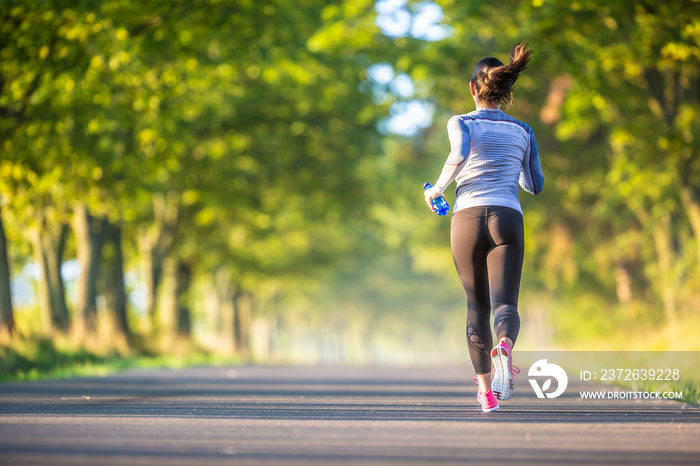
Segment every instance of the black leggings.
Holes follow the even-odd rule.
[[[470,357],[477,375],[491,372],[491,362],[490,353],[493,343],[490,327],[490,313],[494,315],[494,330],[498,339],[506,337],[515,342],[519,331],[520,323],[517,306],[524,252],[523,218],[520,212],[511,208],[498,206],[485,206],[468,208],[457,211],[452,218],[451,229],[451,245],[456,269],[467,296],[467,338]]]

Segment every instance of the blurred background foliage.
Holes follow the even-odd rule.
[[[449,148],[444,125],[451,115],[474,110],[467,83],[475,62],[487,55],[505,60],[512,44],[525,39],[535,51],[530,68],[521,76],[511,114],[534,127],[547,183],[541,197],[521,195],[526,225],[526,258],[520,306],[523,320],[522,349],[700,349],[700,141],[700,1],[597,1],[365,0],[314,1],[188,0],[178,2],[9,0],[0,5],[0,325],[4,360],[27,360],[31,341],[56,342],[96,354],[185,354],[200,350],[257,361],[396,363],[467,361],[463,338],[465,303],[449,251],[449,220],[432,215],[423,204],[421,183],[436,180]]]

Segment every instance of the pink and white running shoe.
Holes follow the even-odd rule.
[[[477,392],[477,400],[480,402],[483,412],[492,412],[500,408],[494,395],[493,390],[489,390],[488,392],[484,393],[480,391]]]
[[[505,342],[500,342],[494,347],[491,352],[492,361],[494,366],[494,376],[492,384],[492,389],[496,398],[503,401],[509,399],[512,394],[514,386],[513,375],[514,369],[512,362],[511,350]]]

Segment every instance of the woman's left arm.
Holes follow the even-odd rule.
[[[532,194],[537,195],[542,191],[544,183],[544,176],[542,172],[536,139],[532,129],[527,127],[530,138],[529,147],[525,154],[519,179],[519,183],[524,190]]]

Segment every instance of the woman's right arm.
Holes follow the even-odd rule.
[[[448,122],[447,129],[451,150],[444,165],[441,173],[435,185],[440,194],[453,182],[462,165],[468,158],[470,147],[470,140],[468,130],[465,124],[459,116],[452,116]]]

